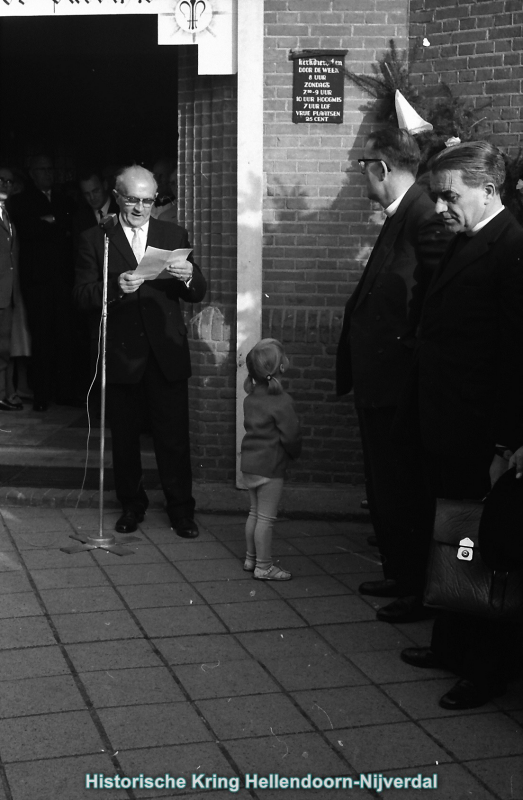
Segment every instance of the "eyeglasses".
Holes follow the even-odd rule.
[[[383,159],[371,158],[366,158],[368,159],[362,158],[364,159],[358,159],[358,163],[362,174],[364,174],[366,169],[366,164],[374,162],[381,163],[385,166],[388,171],[391,171],[391,169],[387,163]]]
[[[14,184],[14,180],[1,177],[0,178],[0,183],[7,184],[5,185],[13,186]]]
[[[118,193],[116,193],[122,200],[125,205],[130,206],[135,206],[141,203],[147,208],[152,206],[155,201],[155,197],[137,198],[139,197],[122,195]]]

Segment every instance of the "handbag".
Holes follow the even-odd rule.
[[[430,607],[492,619],[498,619],[518,613],[523,609],[523,572],[519,569],[511,571],[492,569],[483,562],[478,544],[479,527],[483,508],[482,503],[443,499],[438,498],[432,543],[430,549],[424,598],[424,604]]]

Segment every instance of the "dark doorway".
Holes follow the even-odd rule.
[[[0,84],[2,92],[2,124],[0,128],[0,154],[4,160],[23,168],[31,154],[45,152],[54,158],[61,182],[74,180],[77,172],[85,163],[98,165],[140,163],[150,168],[157,158],[165,156],[177,157],[177,47],[157,45],[157,15],[105,16],[5,18],[0,21]]]

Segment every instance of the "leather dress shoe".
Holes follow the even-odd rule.
[[[400,597],[377,611],[377,620],[384,621],[394,624],[412,622],[430,618],[435,615],[433,611],[424,607],[420,599],[415,596],[408,596],[404,597]]]
[[[383,580],[363,582],[359,587],[359,593],[366,595],[370,595],[378,597],[398,597],[399,590],[398,589],[398,585],[396,581],[392,579],[385,579]]]
[[[0,410],[7,411],[22,410],[24,405],[20,402],[17,403],[9,401],[6,397],[0,401]]]
[[[494,697],[504,694],[507,687],[503,684],[494,685],[490,688],[486,688],[478,685],[467,679],[460,679],[446,694],[441,697],[439,704],[441,707],[449,710],[462,710],[480,707],[488,702]]]
[[[48,403],[46,402],[34,402],[33,405],[33,410],[38,412],[42,412],[47,410],[48,408]]]
[[[191,539],[199,537],[199,532],[196,522],[191,518],[183,518],[178,520],[171,520],[171,524],[177,535],[183,538]]]
[[[422,647],[418,648],[410,647],[403,650],[400,655],[401,659],[408,664],[420,668],[437,668],[442,667],[441,662],[429,647]]]
[[[117,521],[115,525],[115,530],[120,533],[129,534],[135,532],[139,523],[143,521],[145,515],[144,512],[138,512],[132,509],[125,509],[123,513]]]

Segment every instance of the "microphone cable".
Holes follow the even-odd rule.
[[[94,375],[86,395],[86,408],[88,428],[86,443],[86,450],[84,466],[84,473],[78,497],[73,511],[77,511],[85,485],[87,477],[89,454],[89,450],[92,430],[90,409],[89,408],[89,401],[91,393],[97,379],[101,354],[102,336],[103,308],[102,309],[98,329],[98,337],[97,352]]]

